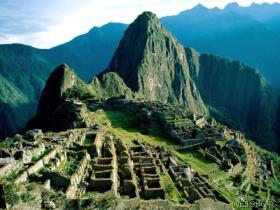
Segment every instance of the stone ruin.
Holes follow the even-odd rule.
[[[184,199],[185,197],[186,203],[193,203],[203,198],[211,198],[211,199],[228,203],[228,201],[215,190],[212,187],[205,178],[201,177],[198,173],[193,170],[189,164],[178,160],[177,156],[170,151],[163,148],[158,147],[157,150],[160,155],[159,156],[162,163],[167,170],[170,176],[174,182],[176,186],[181,193]]]
[[[90,127],[90,122],[88,114],[89,114],[87,107],[84,103],[76,99],[67,99],[59,105],[53,112],[49,114],[48,118],[44,120],[41,127],[45,130],[60,131],[64,131],[68,129],[82,128],[86,127]],[[37,125],[33,125],[34,128]]]
[[[36,165],[36,161],[42,156],[51,150],[52,145],[46,145],[42,142],[43,134],[41,130],[31,130],[27,132],[24,136],[16,134],[12,139],[5,139],[12,144],[7,148],[0,148],[0,176],[6,177],[12,171],[15,173],[20,173],[20,169],[22,171],[30,165]]]
[[[159,102],[149,102],[133,100],[129,100],[121,98],[111,98],[97,104],[98,108],[102,108],[112,110],[121,110],[131,115],[135,116],[138,126],[145,133],[150,131],[149,127],[153,122],[160,125],[163,129],[162,130],[169,138],[181,144],[183,150],[196,150],[202,147],[208,147],[214,145],[216,141],[229,138],[231,130],[214,120],[216,119],[203,116],[199,116],[192,113],[182,107],[168,104],[163,104]],[[89,106],[93,106],[91,103]]]
[[[137,140],[133,141],[133,145],[127,145],[121,140],[99,129],[85,129],[83,130],[70,130],[63,132],[45,135],[38,131],[30,132],[25,135],[16,137],[18,141],[14,141],[17,147],[13,147],[13,150],[5,150],[2,154],[1,161],[6,158],[7,154],[10,159],[16,155],[17,159],[14,159],[13,166],[18,168],[18,173],[16,173],[13,181],[15,184],[32,183],[36,183],[41,186],[46,190],[53,192],[62,192],[69,201],[75,200],[81,197],[87,192],[106,193],[110,192],[113,195],[125,199],[141,199],[145,200],[156,199],[166,199],[166,193],[162,178],[162,173],[167,173],[184,199],[186,204],[193,203],[202,198],[209,198],[225,202],[227,201],[213,189],[206,180],[193,171],[187,163],[181,163],[171,151],[162,147],[158,147],[145,143],[141,143]],[[26,158],[24,155],[32,156],[33,152],[29,153],[24,152],[22,156],[18,155],[18,150],[25,149],[29,151],[32,144],[34,145],[31,150],[40,155],[34,159]],[[55,204],[47,198],[43,198],[42,207],[49,206],[55,206]],[[0,171],[3,177],[9,178],[9,174],[3,172],[4,168],[1,166]],[[45,147],[37,146],[44,142]],[[40,154],[38,148],[42,148]]]
[[[176,182],[178,187],[182,193],[189,203],[192,203],[200,199],[205,198],[210,198],[215,200],[216,198],[213,188],[211,187],[209,183],[196,173],[194,174],[192,173],[189,165],[185,164],[184,165],[180,165],[170,166],[169,169],[171,176],[175,182]]]
[[[217,163],[223,169],[227,171],[231,170],[235,167],[242,169],[242,164],[246,164],[246,155],[245,150],[241,143],[236,139],[232,139],[225,142],[224,146],[216,145],[206,148],[201,148],[199,151],[207,158]]]
[[[153,198],[160,198],[164,199],[165,195],[165,193],[161,183],[160,176],[158,170],[157,164],[156,157],[152,156],[154,155],[142,145],[141,145],[138,141],[136,146],[130,147],[130,153],[132,160],[134,164],[136,174],[137,174],[140,179],[140,183],[142,186],[142,193],[144,197],[144,198],[148,199]]]
[[[118,173],[117,172],[117,165],[116,152],[112,137],[108,136],[104,138],[103,145],[99,145],[101,146],[99,156],[95,157],[95,158],[92,164],[93,168],[89,183],[89,188],[94,191],[98,191],[103,192],[111,190],[112,191],[116,194],[117,194],[118,179],[117,178]]]
[[[139,197],[139,192],[135,173],[134,172],[134,164],[129,153],[129,151],[128,146],[123,143],[119,138],[116,143],[116,150],[118,158],[117,157],[118,163],[118,175],[120,179],[119,182],[119,191],[121,195],[127,197],[132,198]]]

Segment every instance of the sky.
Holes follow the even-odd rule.
[[[199,3],[209,8],[217,7],[224,8],[228,3],[237,2],[242,6],[250,6],[253,2],[258,3],[268,2],[267,3],[280,2],[280,0],[191,0],[0,0],[0,44],[17,43],[21,43],[33,46],[39,48],[49,48],[64,43],[81,34],[85,33],[95,26],[101,26],[109,22],[131,23],[138,15],[144,11],[149,11],[153,12],[159,17],[171,15],[175,15],[184,10],[189,9],[195,6]]]

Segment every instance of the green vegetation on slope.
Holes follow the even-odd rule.
[[[194,152],[196,151],[192,152],[176,152],[177,155],[182,159],[187,162],[192,166],[194,170],[198,172],[199,174],[208,176],[211,179],[215,179],[225,175],[225,172],[219,168],[219,166],[215,163],[209,160],[204,157],[198,152]]]
[[[103,98],[119,96],[121,95],[124,96],[129,97],[131,98],[133,94],[131,90],[126,86],[122,78],[117,74],[113,72],[109,72],[109,73],[101,75],[98,79],[98,77],[94,77],[90,83],[89,85],[90,89],[94,92],[95,97],[99,98]]]
[[[45,56],[44,51],[27,46],[18,44],[12,45],[0,45],[0,120],[0,139],[15,132],[24,127],[25,124],[29,118],[35,114],[37,103],[45,82],[49,73],[54,67]]]
[[[93,112],[92,111],[91,116],[93,120],[102,124],[104,129],[109,132],[112,133],[121,139],[126,143],[128,144],[132,144],[132,142],[131,141],[136,139],[140,141],[146,142],[162,146],[171,147],[176,145],[175,143],[169,140],[163,136],[158,136],[146,135],[142,134],[140,129],[136,128],[135,124],[136,126],[135,118],[132,116],[127,115],[127,114],[120,111],[108,111],[98,110],[97,112]],[[107,126],[110,125],[112,126]]]

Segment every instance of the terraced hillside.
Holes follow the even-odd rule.
[[[151,210],[155,204],[163,209],[201,209],[206,206],[216,209],[232,209],[233,204],[237,210],[241,200],[245,199],[267,201],[276,201],[280,189],[271,188],[270,184],[278,183],[279,159],[274,157],[272,162],[260,157],[258,148],[253,149],[254,145],[243,138],[242,134],[225,127],[211,119],[199,117],[180,107],[163,104],[114,98],[98,100],[85,100],[84,104],[87,108],[87,116],[88,124],[81,125],[76,122],[72,127],[60,132],[46,131],[35,129],[6,140],[1,145],[1,165],[0,169],[1,181],[1,205],[14,209],[22,208],[47,209],[57,208],[62,209],[93,209],[117,209],[133,208],[140,209],[142,205]],[[195,145],[182,146],[179,136],[183,133],[190,134],[185,130],[196,130],[195,135],[205,135],[206,143]],[[265,163],[272,167],[264,171],[260,171]],[[216,130],[220,136],[214,139],[212,131]],[[81,102],[73,101],[74,106],[80,106]],[[219,157],[214,151],[218,150],[223,157]],[[255,152],[252,158],[251,151],[248,147],[252,148]],[[225,129],[224,135],[220,134],[221,128]],[[251,176],[251,168],[254,168],[254,176]],[[256,162],[252,165],[250,157]],[[228,155],[227,151],[234,151]],[[176,131],[171,135],[172,129]],[[235,163],[235,157],[239,162]]]

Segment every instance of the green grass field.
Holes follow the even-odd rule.
[[[150,135],[142,134],[140,129],[135,128],[135,122],[133,118],[133,116],[129,116],[126,114],[122,112],[118,111],[96,111],[98,112],[91,113],[93,119],[100,124],[103,125],[103,129],[113,134],[117,137],[119,138],[129,145],[133,144],[132,143],[132,140],[136,140],[136,139],[143,142],[146,142],[157,145],[169,147],[170,146],[176,146],[176,144],[170,140],[169,140],[163,136],[154,136]],[[112,126],[107,126],[110,125]]]
[[[179,157],[190,164],[195,171],[202,175],[207,175],[209,178],[214,179],[218,178],[224,175],[225,173],[224,171],[219,168],[218,164],[215,163],[203,157],[201,153],[193,151],[195,152],[176,152],[177,156]]]

